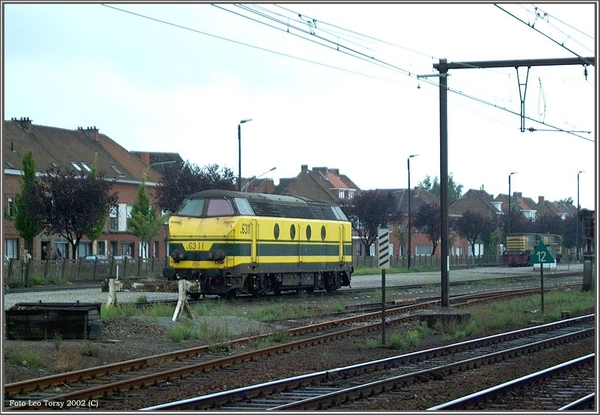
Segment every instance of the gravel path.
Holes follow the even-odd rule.
[[[48,289],[33,291],[5,291],[3,297],[5,310],[18,303],[35,303],[40,301],[48,303],[62,302],[105,303],[109,300],[109,292],[103,292],[99,288],[93,288],[66,290],[59,288],[52,290]],[[505,267],[484,267],[468,269],[451,270],[449,274],[450,283],[470,281],[484,279],[495,279],[517,275],[530,276],[539,278],[540,272],[530,267],[517,268]],[[434,272],[427,272],[392,274],[386,274],[386,286],[404,286],[424,284],[434,284],[440,282],[441,274],[438,270]],[[122,303],[135,303],[138,298],[145,297],[150,301],[159,300],[178,300],[178,293],[154,292],[117,292],[117,302]],[[361,275],[352,277],[352,288],[381,288],[383,279],[380,275]],[[568,270],[583,273],[583,264],[559,264],[556,271],[564,271]],[[554,271],[545,271],[544,276],[551,276]]]

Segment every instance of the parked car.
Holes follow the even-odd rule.
[[[128,264],[130,263],[134,263],[135,261],[135,259],[130,255],[117,255],[113,256],[114,261],[119,264],[122,263],[127,262]]]
[[[100,264],[108,264],[109,262],[108,258],[104,255],[100,254],[101,255],[90,255],[86,256],[84,260],[87,262],[96,262]]]

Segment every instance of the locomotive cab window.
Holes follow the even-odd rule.
[[[230,201],[226,199],[209,199],[208,203],[207,214],[205,214],[209,217],[220,216],[229,216],[234,215],[234,210],[232,205]]]
[[[333,211],[335,215],[335,216],[338,220],[347,221],[348,221],[348,219],[341,208],[338,206],[332,206],[331,208]]]
[[[255,214],[250,204],[247,199],[240,198],[236,198],[234,199],[237,209],[241,215],[250,216],[254,216]]]
[[[179,210],[177,214],[181,216],[186,216],[199,217],[203,214],[204,204],[204,199],[189,199],[184,202],[182,206]]]

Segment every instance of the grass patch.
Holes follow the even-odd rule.
[[[91,357],[96,357],[99,355],[100,349],[100,345],[96,343],[89,341],[88,341],[82,346],[81,350],[81,354],[84,356]]]
[[[173,308],[171,305],[163,304],[153,304],[153,305],[143,310],[143,315],[151,317],[156,321],[160,317],[171,317],[173,314]]]
[[[24,366],[38,368],[42,368],[46,366],[43,357],[39,353],[27,351],[20,348],[11,347],[7,347],[4,351],[4,359],[11,363]]]
[[[227,327],[220,326],[216,327],[204,322],[196,327],[193,320],[187,319],[176,325],[171,329],[170,338],[177,343],[186,340],[199,340],[208,344],[213,345],[231,340],[232,337],[229,332]]]
[[[374,349],[378,348],[381,344],[381,339],[375,338],[369,337],[371,338],[367,338],[364,342],[357,343],[357,350],[363,350]]]
[[[583,314],[594,309],[596,301],[594,292],[583,292],[579,290],[563,289],[544,293],[544,313],[541,312],[541,296],[531,296],[505,301],[499,301],[484,305],[471,307],[467,310],[471,315],[469,323],[464,325],[452,324],[436,325],[433,330],[442,335],[445,340],[454,340],[476,335],[490,331],[507,330],[513,327],[519,327],[541,322],[548,322],[560,320],[564,311],[569,311],[571,315]]]
[[[266,321],[305,318],[321,313],[321,309],[317,310],[313,307],[309,307],[306,303],[274,303],[251,311],[244,315],[246,317],[250,319],[263,322]]]
[[[119,317],[130,317],[143,315],[149,309],[145,309],[138,307],[137,303],[135,304],[119,304],[107,306],[106,304],[101,304],[101,317],[102,321],[107,321],[112,318]],[[152,307],[148,308],[152,309]]]
[[[187,325],[181,324],[177,324],[171,329],[170,338],[176,342],[180,342],[186,340],[197,339],[197,334],[193,327]]]
[[[138,296],[135,300],[135,303],[138,304],[146,304],[148,303],[148,299],[146,295],[140,295],[142,296]]]

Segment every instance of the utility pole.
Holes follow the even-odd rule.
[[[448,69],[474,69],[491,68],[512,67],[517,69],[520,67],[572,65],[595,66],[595,57],[575,57],[573,58],[562,58],[515,60],[480,61],[448,63],[446,59],[440,59],[439,63],[432,66],[439,71],[440,121],[440,175],[441,231],[441,256],[442,260],[441,269],[441,307],[449,307],[449,288],[448,233],[448,171],[447,146],[448,142],[447,97],[447,83]],[[521,117],[525,117],[522,112]]]

